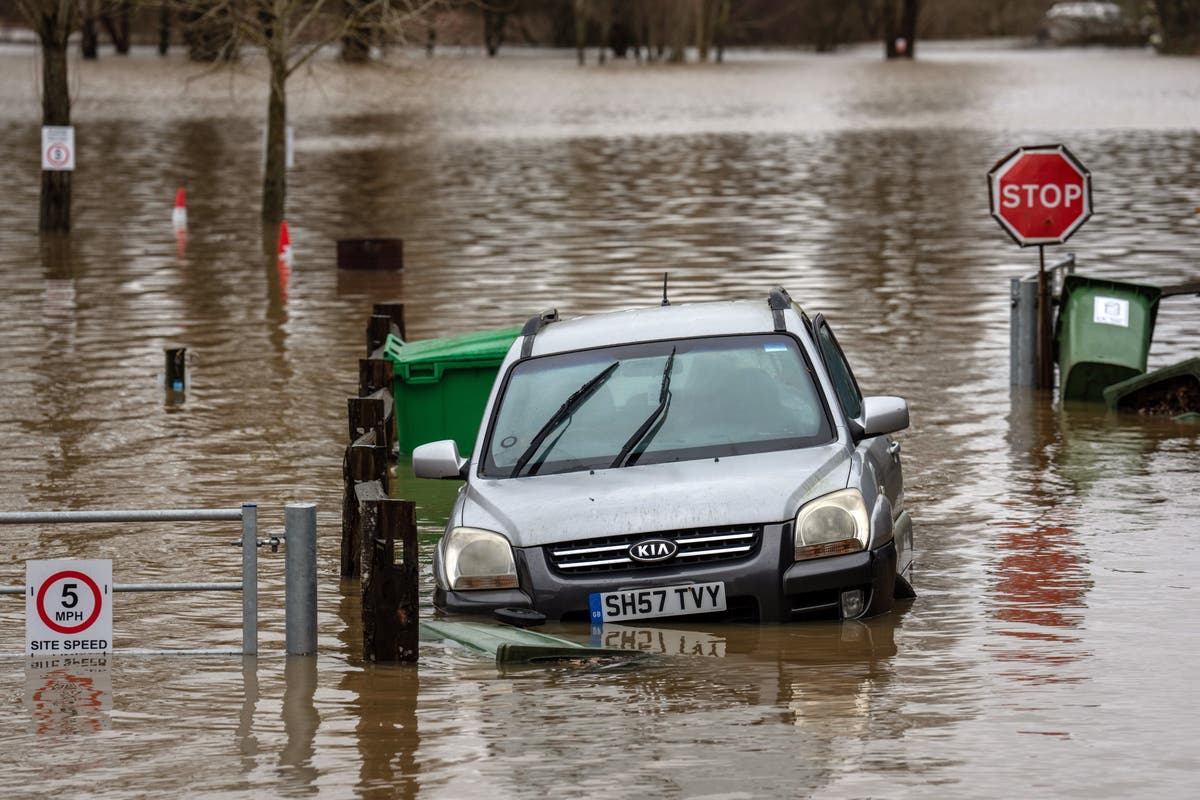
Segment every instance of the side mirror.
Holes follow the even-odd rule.
[[[857,440],[896,432],[908,428],[910,423],[909,413],[906,401],[902,398],[889,396],[864,397],[862,416],[853,423]]]
[[[416,478],[465,480],[468,461],[460,456],[455,440],[443,440],[421,445],[415,448],[412,455],[413,470]]]

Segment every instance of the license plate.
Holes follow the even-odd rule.
[[[700,583],[590,594],[591,619],[593,623],[717,612],[727,610],[724,582]]]

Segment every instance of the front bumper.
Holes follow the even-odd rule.
[[[743,560],[580,576],[564,575],[551,569],[540,547],[515,549],[520,589],[460,592],[437,588],[434,598],[435,606],[454,613],[490,614],[496,607],[533,608],[555,621],[588,621],[591,593],[658,587],[666,585],[724,581],[729,609],[716,618],[737,621],[772,622],[840,617],[840,596],[842,591],[859,589],[865,592],[863,617],[886,612],[892,605],[897,560],[896,545],[891,541],[875,550],[798,562],[792,562],[790,525],[765,525],[759,550]]]

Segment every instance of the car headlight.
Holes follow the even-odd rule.
[[[857,489],[845,489],[821,497],[803,506],[796,515],[794,529],[795,557],[797,561],[861,551],[866,548],[869,532],[869,521],[863,497]]]
[[[467,527],[455,527],[447,535],[443,551],[444,555],[446,579],[451,590],[472,590],[516,588],[518,584],[511,546],[507,539],[495,532]]]

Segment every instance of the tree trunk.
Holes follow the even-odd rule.
[[[901,34],[905,39],[907,45],[904,56],[910,59],[915,59],[917,31],[917,24],[919,12],[919,0],[903,0],[903,10],[901,24]]]
[[[686,50],[689,30],[691,27],[690,0],[674,0],[670,6],[670,15],[667,21],[670,53],[667,59],[669,63],[684,63],[686,59]]]
[[[716,24],[714,30],[714,40],[716,48],[716,59],[717,63],[722,63],[724,56],[724,47],[725,35],[729,22],[731,10],[731,0],[719,0],[718,14]]]
[[[69,95],[67,51],[70,26],[67,21],[58,19],[56,15],[43,12],[38,31],[42,49],[42,98],[44,126],[70,126],[70,99]],[[72,172],[43,170],[40,203],[39,230],[46,232],[65,232],[70,230],[70,216]]]
[[[598,63],[602,65],[606,63],[612,28],[613,11],[610,0],[601,0],[597,7],[597,19],[599,23],[599,30]]]
[[[719,0],[700,0],[697,6],[698,13],[697,28],[697,38],[698,60],[703,63],[708,61],[713,42],[718,21],[719,9]]]
[[[843,23],[846,8],[845,4],[839,3],[832,6],[822,6],[814,10],[815,49],[818,53],[833,52],[841,44]]]
[[[286,163],[286,129],[287,123],[286,100],[286,84],[287,78],[286,53],[276,52],[277,43],[273,42],[268,45],[268,57],[271,63],[271,80],[268,113],[267,138],[261,216],[264,252],[271,253],[278,245],[279,226],[284,217],[287,186]]]
[[[507,13],[503,11],[484,9],[483,14],[485,47],[489,57],[495,57],[504,39],[504,35],[507,18]]]
[[[130,26],[131,4],[130,0],[111,0],[111,13],[102,14],[100,18],[114,45],[117,55],[128,55],[130,48]]]
[[[917,21],[919,12],[919,0],[884,0],[881,16],[886,58],[890,59],[901,58],[914,58]]]
[[[81,37],[80,42],[82,58],[89,60],[98,59],[98,41],[96,0],[83,0],[80,4],[81,28]]]
[[[575,42],[577,54],[577,61],[580,66],[584,65],[586,60],[585,53],[586,37],[588,17],[586,0],[574,0],[573,6],[574,13]]]
[[[168,53],[170,42],[171,20],[171,6],[169,0],[161,0],[159,17],[158,40],[158,53],[164,56]]]
[[[1200,0],[1155,0],[1160,21],[1162,41],[1161,51],[1165,53],[1187,55],[1200,53]]]

